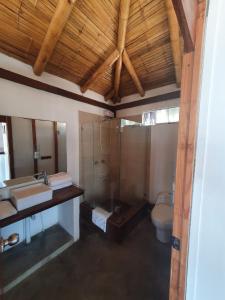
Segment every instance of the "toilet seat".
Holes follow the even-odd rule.
[[[156,204],[152,211],[151,215],[153,224],[157,227],[161,229],[170,229],[172,228],[173,214],[173,207],[170,206],[165,204],[158,204],[157,206]]]

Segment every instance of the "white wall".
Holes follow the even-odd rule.
[[[0,111],[1,115],[13,116],[47,120],[65,122],[67,126],[67,161],[68,171],[72,176],[75,183],[79,183],[79,111],[84,111],[94,113],[99,115],[103,115],[103,109],[69,99],[29,87],[14,83],[8,80],[0,79]],[[52,209],[46,213],[44,222],[49,223],[53,223],[59,221],[69,233],[73,236],[76,241],[79,237],[79,199],[75,199],[63,204],[57,213],[57,208]],[[46,83],[53,85],[78,93],[80,93],[78,86],[72,83],[49,74],[44,73],[40,78],[34,75],[30,66],[0,53],[0,67],[24,75],[28,77],[37,79]],[[103,101],[103,96],[88,91],[85,95],[89,96],[96,100]],[[20,231],[22,237],[24,233],[18,229],[23,227],[16,224],[10,227],[10,232],[16,232]],[[3,236],[7,235],[2,230]],[[36,223],[39,222],[37,217]],[[7,229],[7,234],[9,233]]]
[[[205,50],[203,66],[203,75],[202,79],[199,127],[197,142],[197,152],[195,173],[190,235],[190,245],[188,261],[187,294],[186,299],[191,300],[221,300],[225,299],[225,237],[224,231],[225,225],[225,97],[225,37],[225,0],[218,0],[216,1],[210,1],[206,33]]]
[[[138,93],[123,97],[122,96],[121,103],[129,103],[133,101],[142,100],[147,98],[156,96],[181,90],[175,85],[177,84],[170,84],[168,85],[167,85],[157,88],[145,91],[145,94],[142,98]]]
[[[119,118],[124,118],[129,116],[133,116],[140,115],[144,112],[151,111],[151,110],[160,109],[179,106],[179,99],[171,99],[171,100],[154,103],[131,108],[123,109],[120,110],[116,112],[116,116]],[[163,87],[154,89],[147,91],[146,92],[144,97],[141,99],[139,94],[137,94],[132,95],[122,98],[122,103],[129,103],[134,101],[143,99],[160,95],[172,92],[179,90],[178,89],[175,84],[171,84]]]

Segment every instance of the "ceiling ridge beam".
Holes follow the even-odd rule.
[[[177,19],[177,18],[173,5],[172,0],[165,0],[166,8],[167,8],[168,20],[171,44],[173,57],[175,69],[176,81],[178,87],[180,87],[181,81],[182,60],[182,55],[180,39],[180,32],[179,25]]]
[[[41,75],[45,68],[52,54],[65,26],[68,20],[76,0],[59,0],[57,4],[55,12],[52,18],[40,50],[34,65],[33,70],[36,75]]]
[[[104,74],[106,70],[110,67],[116,62],[120,55],[118,49],[115,49],[111,54],[98,68],[89,78],[81,87],[80,89],[82,93],[86,92],[87,89],[100,77]]]
[[[127,25],[129,16],[130,0],[120,0],[120,8],[119,19],[118,32],[118,36],[117,47],[120,54],[120,56],[118,60],[117,61],[115,70],[114,89],[115,98],[118,99],[119,89],[121,77],[122,61],[122,54],[125,47],[126,33],[127,29]]]
[[[139,93],[142,97],[145,95],[145,92],[140,81],[136,72],[134,68],[126,50],[127,49],[124,49],[122,57],[123,58],[123,62],[126,67],[126,68],[132,79]]]

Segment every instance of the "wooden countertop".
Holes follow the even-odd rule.
[[[54,191],[53,192],[53,196],[52,200],[47,201],[43,203],[36,205],[21,211],[18,211],[17,214],[11,216],[4,219],[0,220],[0,228],[6,226],[30,216],[55,206],[63,203],[77,197],[81,196],[84,192],[85,191],[75,186],[71,185],[71,186]]]

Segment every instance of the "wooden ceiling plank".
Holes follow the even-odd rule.
[[[170,33],[170,38],[173,56],[176,78],[176,82],[178,87],[180,87],[181,79],[182,59],[181,47],[180,40],[180,32],[178,23],[177,19],[172,2],[172,0],[165,0],[165,2],[167,9],[168,17],[168,21]]]
[[[139,93],[142,97],[144,96],[145,92],[140,81],[134,68],[131,62],[127,52],[126,49],[124,49],[123,54],[123,62],[127,69]]]
[[[53,16],[47,32],[46,34],[40,50],[37,58],[34,65],[33,70],[36,75],[41,75],[44,70],[46,65],[50,58],[54,50],[56,44],[66,24],[74,5],[76,1],[77,0],[59,0],[57,5],[56,10]]]
[[[122,53],[125,47],[125,42],[127,29],[127,25],[128,21],[130,4],[130,0],[120,0],[120,10],[119,19],[118,34],[118,38],[117,47],[119,51],[120,55],[120,57],[117,62],[116,64],[115,75],[114,87],[115,95],[116,99],[118,97],[120,82],[121,73],[122,65]]]
[[[183,36],[184,42],[184,49],[185,53],[188,53],[194,50],[195,46],[195,38],[196,18],[198,9],[197,4],[198,6],[198,1],[196,0],[172,0],[175,12],[176,12],[178,22]]]
[[[86,91],[98,78],[104,74],[109,67],[110,67],[116,62],[120,55],[118,50],[116,48],[111,55],[102,63],[99,67],[90,77],[84,84],[81,88],[80,87],[82,93],[86,92]]]

